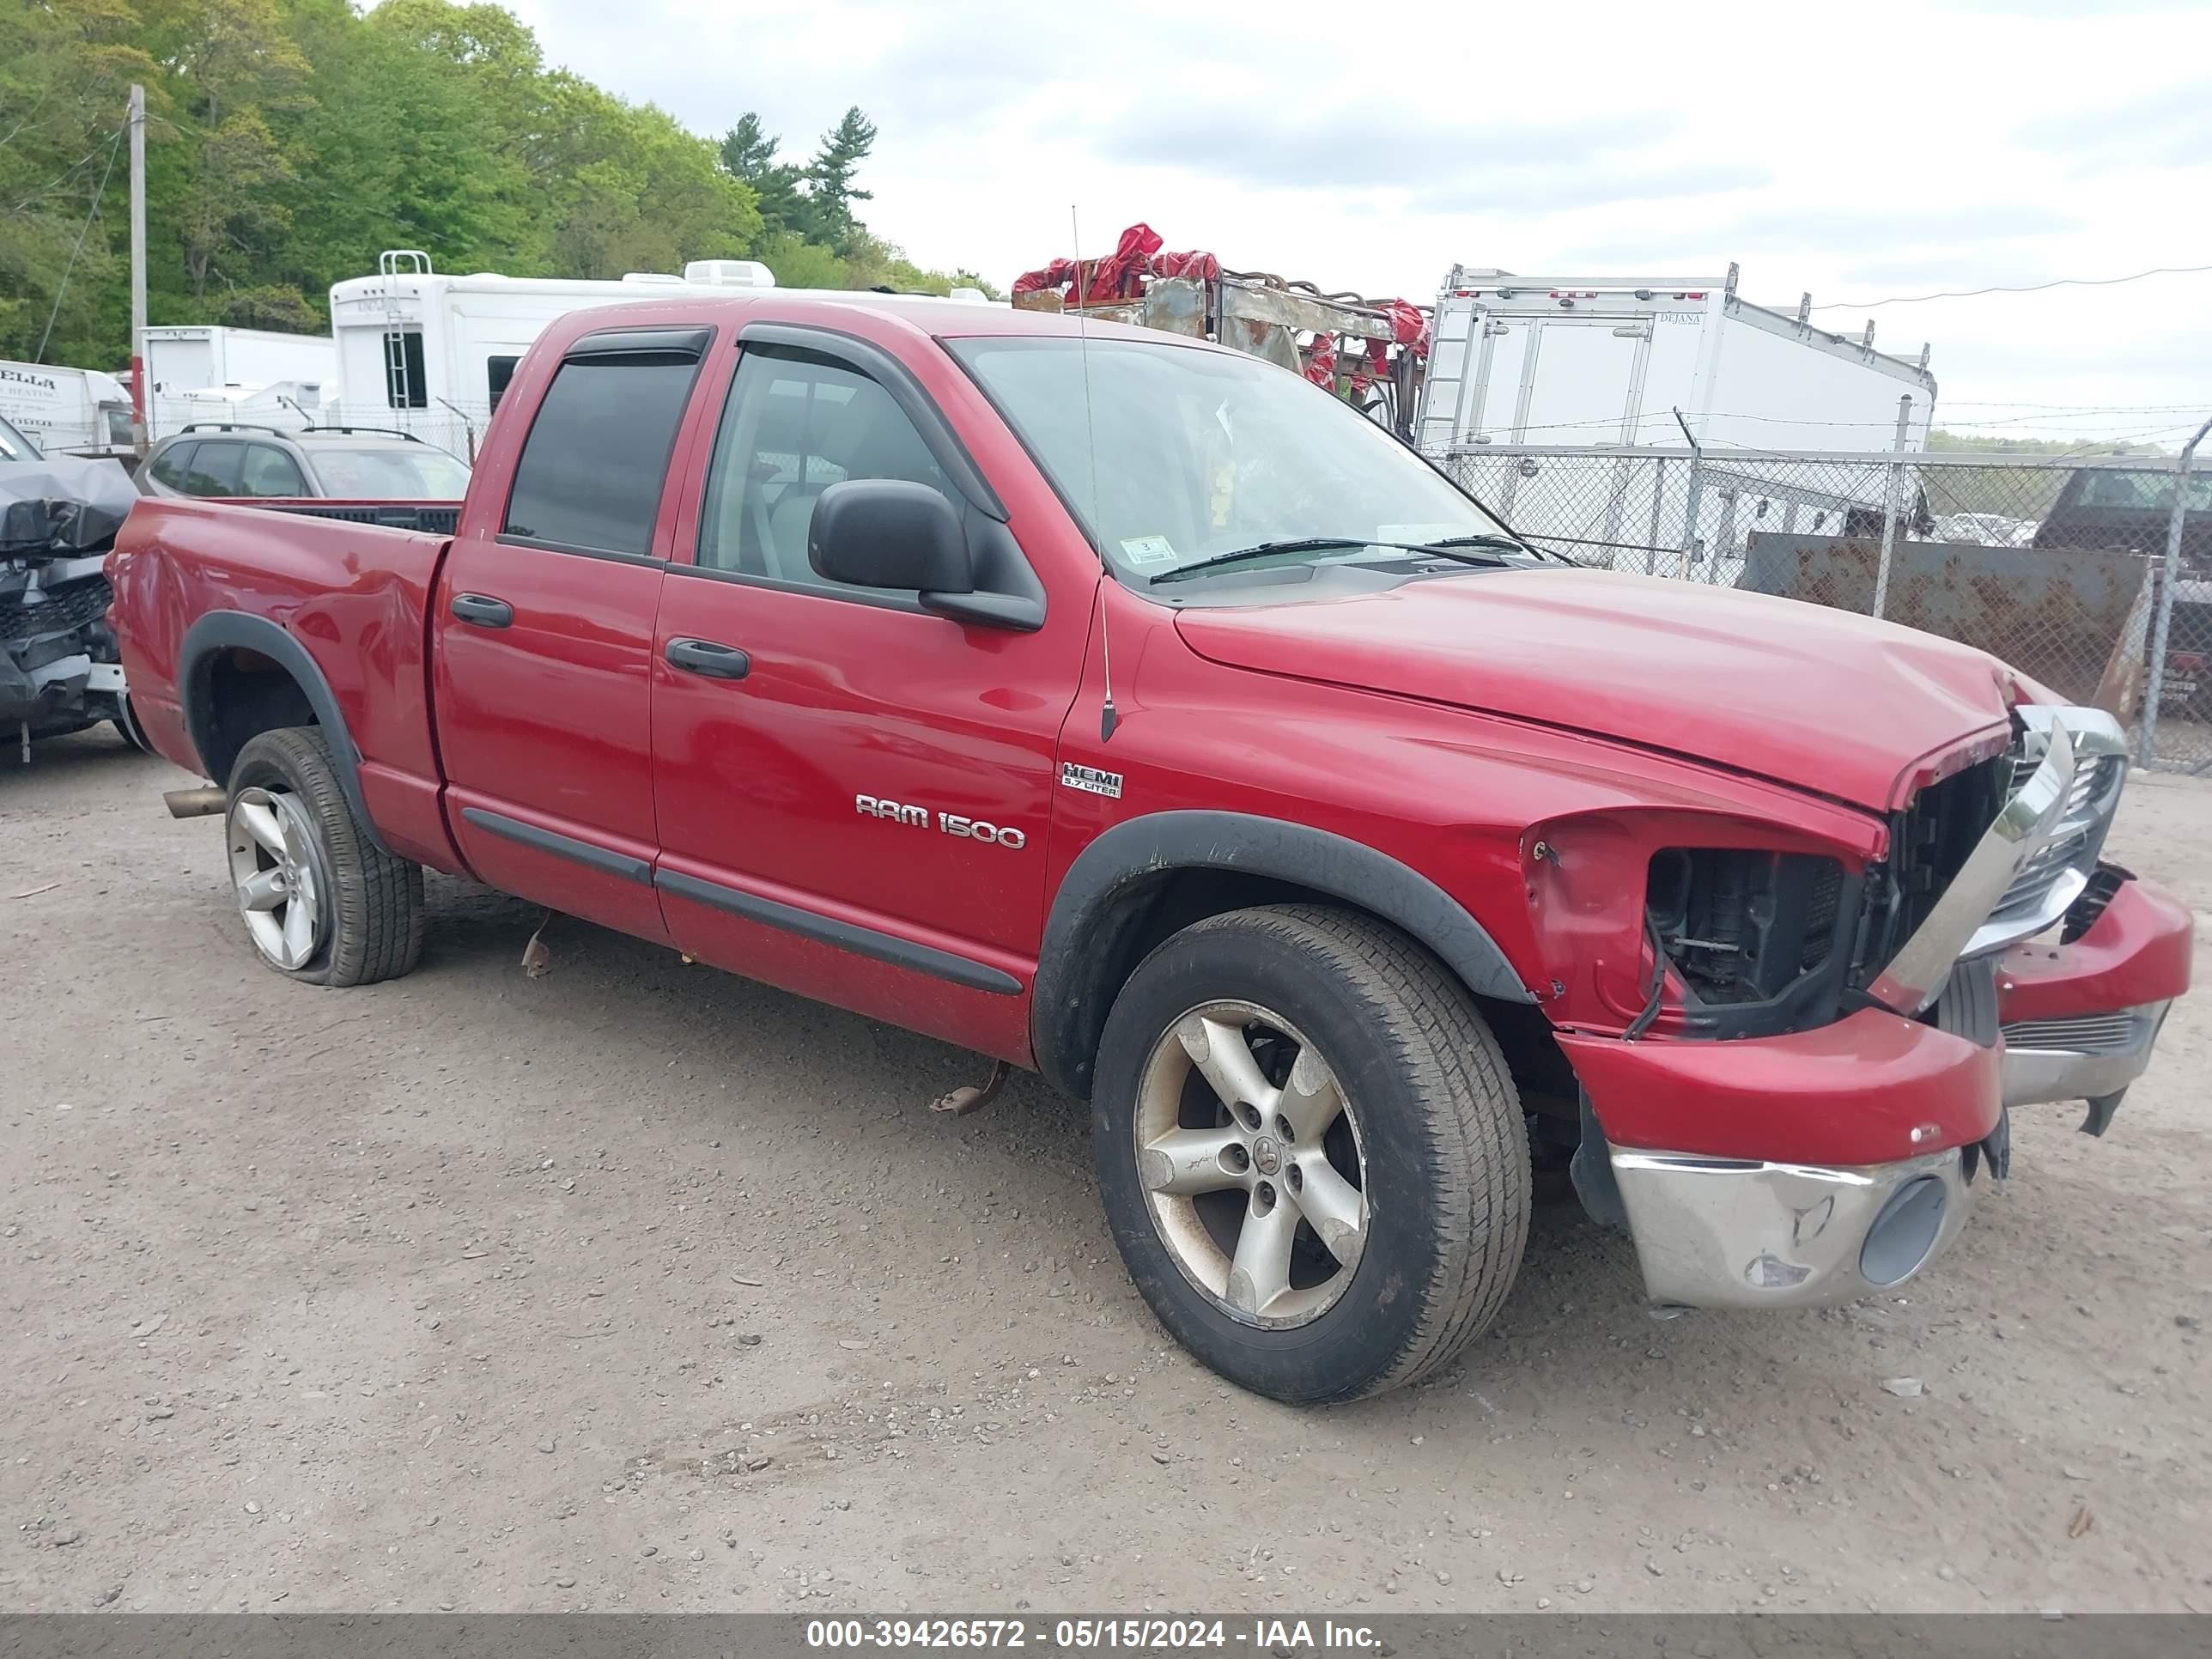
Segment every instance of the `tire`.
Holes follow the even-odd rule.
[[[314,726],[267,731],[248,740],[239,754],[227,786],[226,842],[234,889],[251,939],[264,963],[289,978],[332,988],[360,985],[404,975],[417,964],[423,939],[424,905],[422,867],[377,848],[362,831],[345,799],[326,740]]]
[[[118,706],[118,714],[111,722],[118,736],[126,746],[142,754],[151,754],[155,751],[137,722],[135,710],[126,696]]]
[[[1105,1214],[1129,1273],[1163,1326],[1202,1363],[1243,1389],[1293,1404],[1346,1401],[1414,1382],[1447,1365],[1494,1317],[1518,1272],[1531,1204],[1529,1151],[1518,1097],[1498,1046],[1465,989],[1436,957],[1397,931],[1354,914],[1319,908],[1267,907],[1216,915],[1171,936],[1139,965],[1116,999],[1103,1035],[1092,1097],[1094,1148]],[[1287,1248],[1278,1208],[1288,1201],[1298,1213]],[[1225,1103],[1215,1074],[1229,1078],[1238,1109]]]

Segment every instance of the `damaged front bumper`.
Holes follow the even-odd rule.
[[[1656,1305],[1741,1308],[1822,1305],[1848,1301],[1902,1284],[1943,1251],[1966,1224],[1978,1161],[1970,1149],[1954,1148],[1918,1158],[1868,1167],[1830,1167],[1715,1159],[1620,1149],[1612,1153],[1611,1166],[1635,1237],[1648,1294]]]
[[[1997,988],[2004,1055],[2003,1098],[2008,1108],[2081,1099],[2089,1105],[2083,1129],[2101,1135],[2126,1090],[2146,1069],[2169,1006],[2190,985],[2194,921],[2189,909],[2159,889],[2110,864],[2100,866],[2088,890],[2069,912],[2061,943],[2016,945],[1999,960]]]
[[[2089,1102],[2088,1131],[2101,1133],[2125,1089],[2144,1071],[2168,1006],[2188,985],[2193,919],[2174,899],[2096,859],[2124,768],[2117,725],[2094,711],[2059,710],[2039,716],[2037,764],[1910,939],[1868,988],[1876,1004],[1813,1030],[1726,1042],[1650,1041],[1559,1032],[1587,1102],[1575,1179],[1589,1208],[1632,1231],[1651,1301],[1676,1307],[1805,1307],[1842,1303],[1905,1283],[1939,1257],[1966,1223],[1978,1177],[2003,1175],[2009,1155],[2008,1108],[2075,1097]],[[1955,994],[1954,1013],[1978,1003],[1967,963],[1987,998],[1994,963],[1995,1019],[1943,1018],[1938,998]]]
[[[1818,1306],[1845,1302],[1905,1282],[1940,1255],[1966,1223],[1973,1190],[2002,1133],[1999,1050],[1882,1009],[1868,1009],[1814,1031],[1727,1042],[1641,1042],[1563,1034],[1560,1039],[1603,1129],[1603,1157],[1577,1163],[1577,1181],[1603,1185],[1593,1209],[1608,1210],[1633,1236],[1650,1298],[1658,1305],[1741,1308]]]

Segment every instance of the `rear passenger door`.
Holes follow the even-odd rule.
[[[658,845],[650,763],[649,662],[665,556],[663,499],[670,459],[711,332],[704,327],[599,330],[579,338],[563,356],[537,407],[515,462],[504,508],[495,518],[470,514],[447,557],[436,605],[435,689],[449,825],[472,870],[488,884],[641,937],[666,938],[651,877]]]

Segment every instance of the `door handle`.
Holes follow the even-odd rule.
[[[461,621],[477,626],[501,629],[509,626],[514,618],[514,607],[507,602],[489,596],[465,592],[456,594],[450,602],[451,613]]]
[[[672,666],[708,678],[731,680],[743,679],[750,672],[750,655],[743,649],[712,641],[690,638],[672,638],[665,644],[665,657]]]

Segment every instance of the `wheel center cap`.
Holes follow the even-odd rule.
[[[1254,1140],[1251,1155],[1254,1165],[1260,1174],[1271,1176],[1278,1173],[1282,1164],[1282,1152],[1278,1142],[1271,1137],[1263,1135]]]

